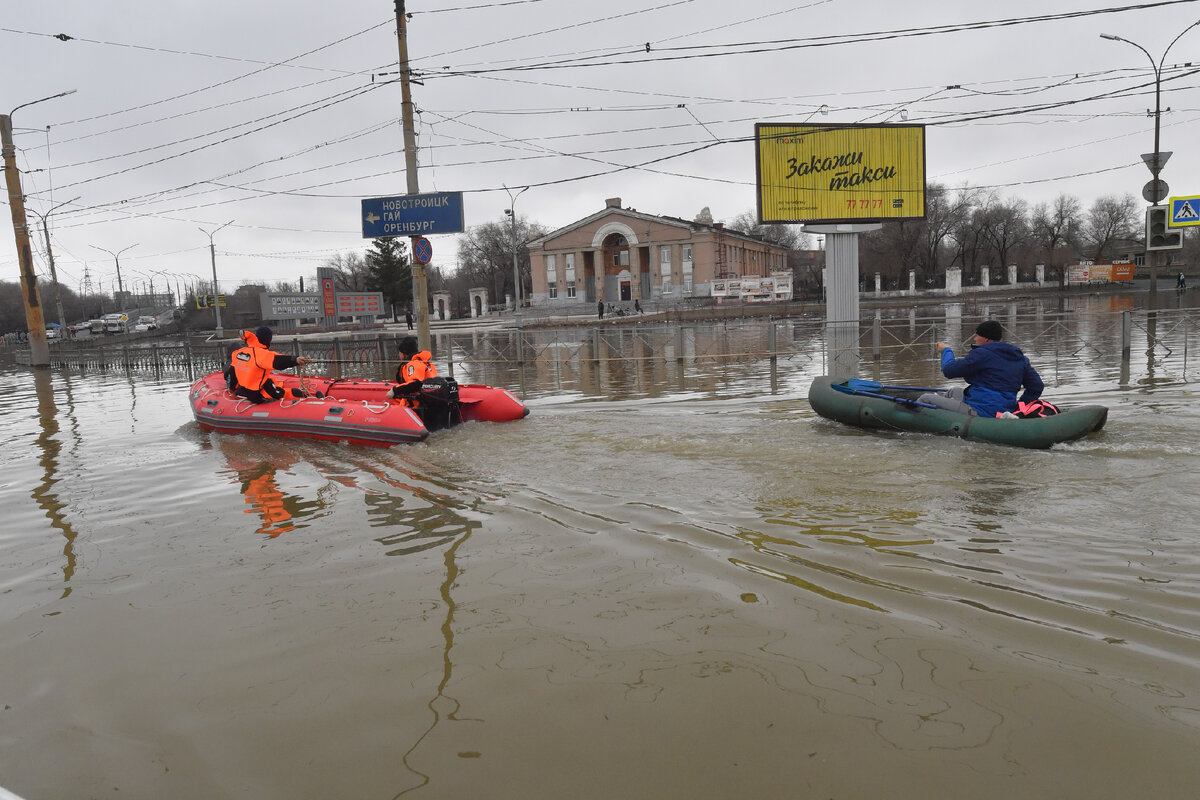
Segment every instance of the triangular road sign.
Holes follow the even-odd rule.
[[[1152,173],[1161,172],[1170,157],[1174,151],[1161,151],[1156,154],[1154,153],[1141,154],[1141,157]],[[1157,171],[1155,165],[1156,155],[1157,155]]]

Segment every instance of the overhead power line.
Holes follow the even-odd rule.
[[[957,33],[1023,25],[1047,23],[1087,17],[1137,11],[1196,2],[1200,0],[1159,0],[1153,2],[1134,5],[966,23],[957,23],[916,28],[814,37],[660,48],[632,44],[602,56],[582,56],[554,61],[514,66],[471,69],[445,69],[424,73],[426,78],[478,75],[499,73],[669,62],[683,60],[776,52]],[[639,54],[637,58],[627,58],[635,53]]]

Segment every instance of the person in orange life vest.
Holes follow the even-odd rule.
[[[398,385],[387,393],[388,398],[397,399],[414,409],[420,404],[415,395],[419,392],[423,380],[437,376],[437,370],[431,359],[430,351],[420,351],[417,341],[414,337],[406,337],[399,342],[399,354],[403,357],[396,373],[396,381]]]
[[[271,371],[305,365],[309,360],[303,357],[294,357],[276,352],[268,349],[274,334],[268,326],[261,326],[252,332],[248,330],[240,332],[245,345],[233,351],[231,359],[231,368],[236,381],[235,394],[254,403],[266,403],[286,397],[305,397],[305,393],[300,389],[286,390],[277,386],[270,376]]]

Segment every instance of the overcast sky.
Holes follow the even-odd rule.
[[[691,219],[705,206],[718,221],[755,209],[754,123],[758,122],[925,123],[928,182],[982,187],[1035,204],[1067,192],[1089,205],[1100,195],[1140,194],[1150,175],[1139,155],[1153,150],[1154,74],[1149,56],[1128,43],[1102,40],[1106,32],[1141,44],[1157,62],[1174,39],[1200,18],[1200,0],[1118,3],[1081,0],[1011,0],[1001,3],[925,0],[616,0],[601,4],[565,0],[408,0],[408,49],[415,75],[420,192],[463,191],[467,226],[502,220],[513,190],[517,215],[553,229],[602,209],[609,196],[643,212]],[[391,0],[184,3],[146,0],[3,2],[0,18],[0,113],[70,89],[73,94],[16,110],[13,118],[30,219],[38,228],[38,271],[46,275],[39,217],[48,211],[59,280],[79,291],[87,268],[95,287],[111,293],[118,250],[124,281],[211,275],[207,232],[232,222],[215,235],[220,287],[306,278],[335,254],[365,251],[359,218],[361,198],[406,194],[395,12]],[[1186,63],[1200,64],[1200,27],[1174,43],[1163,64],[1161,149],[1175,152],[1162,174],[1174,195],[1200,194],[1200,78]],[[434,265],[454,270],[458,236],[433,236]],[[0,281],[19,279],[14,246],[0,245]]]

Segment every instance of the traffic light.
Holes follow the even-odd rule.
[[[1181,249],[1183,245],[1183,230],[1168,228],[1169,214],[1169,207],[1165,205],[1155,205],[1148,208],[1146,214],[1146,249],[1151,251]]]

